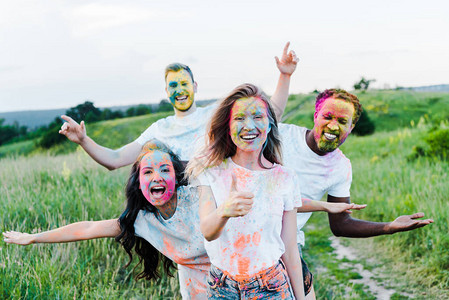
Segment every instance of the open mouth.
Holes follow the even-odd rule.
[[[175,97],[176,101],[181,102],[187,101],[188,97],[189,96],[184,95],[183,96],[179,96]]]
[[[246,141],[251,141],[257,138],[258,136],[258,134],[247,134],[243,135],[240,135],[240,138]]]
[[[325,132],[324,134],[324,138],[325,136],[326,140],[331,141],[335,140],[336,138],[337,140],[338,135],[330,133]]]
[[[157,187],[152,187],[150,190],[151,194],[155,197],[160,197],[165,193],[166,189],[165,187],[161,186],[155,186]]]

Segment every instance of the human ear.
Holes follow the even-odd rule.
[[[193,89],[195,94],[197,91],[197,82],[194,82],[193,85]]]

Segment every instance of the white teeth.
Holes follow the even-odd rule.
[[[328,140],[332,140],[336,138],[336,135],[328,133],[324,133],[324,135]]]
[[[252,135],[246,135],[241,137],[242,139],[249,140],[254,139],[258,136],[254,134]]]
[[[176,97],[176,99],[182,101],[187,99],[187,96],[179,96],[181,97]]]

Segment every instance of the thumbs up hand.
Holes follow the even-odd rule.
[[[252,208],[254,195],[252,192],[238,191],[237,186],[237,180],[235,174],[232,174],[232,179],[230,193],[228,198],[222,205],[222,215],[225,217],[237,217],[247,215]]]

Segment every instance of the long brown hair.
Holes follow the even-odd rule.
[[[266,104],[267,110],[267,114],[271,128],[268,134],[262,150],[259,155],[258,160],[259,166],[266,168],[262,163],[262,154],[270,163],[282,164],[281,146],[275,113],[269,100],[262,90],[253,84],[245,83],[237,87],[226,97],[221,101],[211,119],[206,137],[205,147],[199,151],[186,167],[186,174],[190,177],[197,177],[205,168],[218,165],[225,159],[232,156],[236,153],[237,146],[233,142],[230,136],[230,130],[229,123],[231,114],[231,110],[235,102],[240,99],[254,97],[260,99]]]
[[[175,171],[177,182],[176,188],[181,185],[186,185],[183,172],[183,164],[175,154],[166,145],[155,139],[146,143],[142,148],[141,152],[132,167],[125,191],[127,201],[127,205],[125,210],[119,218],[119,224],[122,232],[114,239],[123,246],[129,257],[129,261],[126,266],[129,266],[133,258],[132,252],[133,248],[139,257],[139,262],[134,269],[136,269],[139,265],[143,265],[143,269],[137,275],[136,279],[143,278],[149,280],[160,277],[158,266],[162,260],[163,268],[167,275],[172,276],[171,271],[174,267],[173,261],[163,255],[146,240],[135,235],[134,224],[140,210],[146,210],[156,214],[158,210],[145,199],[140,188],[139,171],[140,173],[140,162],[143,156],[149,152],[158,150],[169,154]]]

